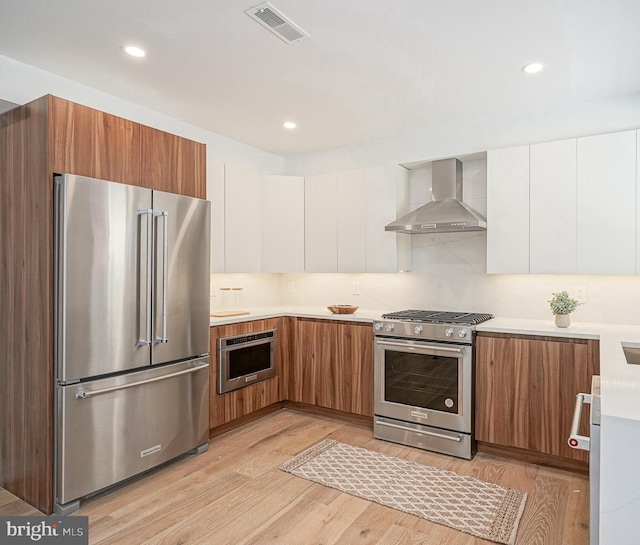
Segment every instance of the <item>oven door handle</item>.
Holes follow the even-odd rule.
[[[376,420],[376,424],[397,429],[408,432],[449,440],[457,442],[462,442],[462,436],[451,436],[435,432],[410,428],[401,425],[385,422],[380,420]]]
[[[377,342],[378,346],[385,347],[401,348],[405,350],[413,351],[420,350],[420,351],[429,350],[444,352],[458,353],[459,354],[463,352],[464,348],[458,348],[446,346],[429,344],[421,342],[417,343],[409,341],[401,342],[397,342],[378,339]]]

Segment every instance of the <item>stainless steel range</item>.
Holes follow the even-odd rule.
[[[475,451],[473,436],[474,339],[476,325],[492,318],[490,314],[411,310],[383,314],[382,321],[374,322],[375,345],[374,354],[374,437],[463,458],[471,459]]]

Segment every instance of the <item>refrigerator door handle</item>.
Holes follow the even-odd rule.
[[[156,325],[156,334],[155,343],[168,343],[167,332],[167,289],[168,267],[168,211],[155,211],[155,217],[163,219],[162,240],[162,284],[161,293],[159,297],[161,309],[160,314],[161,319],[160,332],[159,336]],[[158,298],[158,294],[156,289],[156,301]]]
[[[199,364],[191,368],[169,374],[143,380],[135,382],[97,390],[86,390],[83,388],[78,389],[76,396],[77,399],[85,399],[99,395],[113,392],[134,387],[138,387],[147,384],[173,378],[182,375],[193,373],[210,366],[207,362],[203,364]]]
[[[152,227],[153,209],[137,210],[137,215],[141,218],[140,225],[139,247],[140,255],[140,273],[138,292],[138,319],[139,335],[138,346],[150,346],[152,341],[151,320],[151,302],[150,298],[151,288],[152,266]]]

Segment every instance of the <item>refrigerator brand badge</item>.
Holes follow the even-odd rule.
[[[88,516],[51,517],[41,516],[1,516],[0,521],[0,545],[13,545],[37,543],[41,545],[87,545],[89,541]]]
[[[149,448],[142,451],[141,452],[141,458],[142,458],[160,451],[162,447],[161,446],[160,444],[157,445]]]

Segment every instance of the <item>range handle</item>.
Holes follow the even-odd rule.
[[[451,347],[443,345],[429,344],[424,342],[402,341],[394,341],[378,339],[377,341],[377,345],[382,347],[401,348],[406,351],[423,351],[428,350],[461,354],[464,348]]]
[[[581,421],[583,408],[585,404],[591,404],[591,394],[579,393],[576,396],[576,400],[573,417],[568,443],[571,448],[589,451],[590,449],[590,437],[579,435],[579,429]]]

